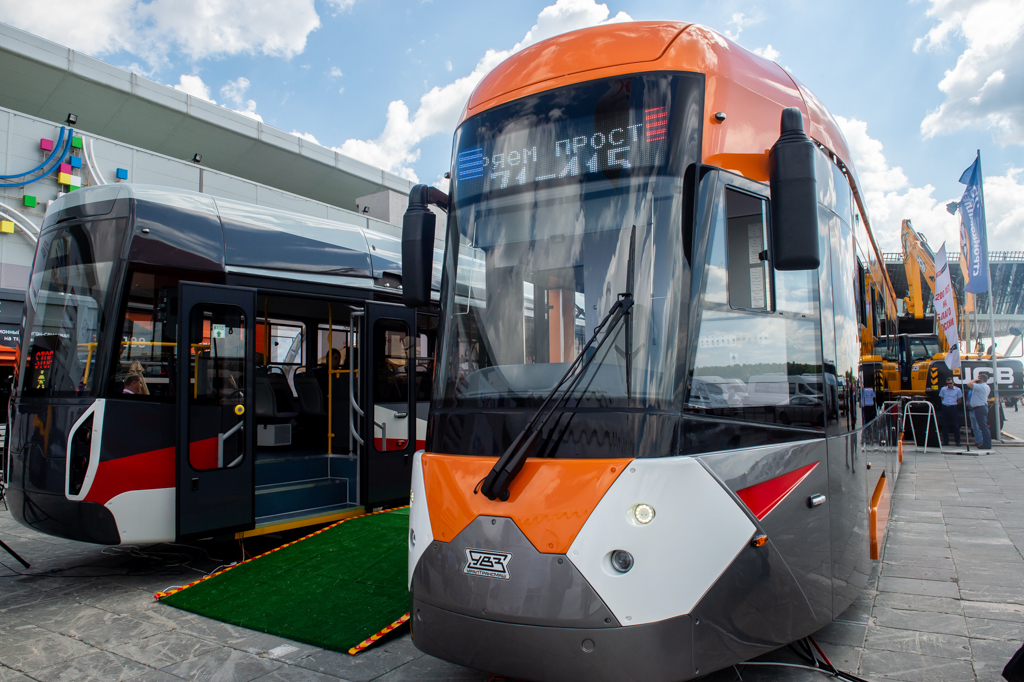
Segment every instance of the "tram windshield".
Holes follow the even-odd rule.
[[[670,134],[699,105],[700,81],[684,74],[634,76],[587,83],[514,102],[467,121],[457,133],[443,307],[452,313],[445,325],[439,380],[435,384],[435,407],[461,410],[537,407],[558,380],[621,293],[634,294],[633,314],[611,331],[613,336],[594,359],[569,406],[583,409],[670,408],[682,346],[676,340],[685,303],[682,299],[683,255],[680,235],[683,178],[679,170],[686,146],[699,144]]]
[[[97,386],[96,369],[112,278],[120,252],[127,218],[91,221],[60,227],[41,236],[37,249],[30,284],[26,309],[27,348],[23,350],[20,371],[20,395],[27,397],[75,397],[93,395]]]

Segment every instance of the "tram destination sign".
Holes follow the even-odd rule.
[[[597,114],[580,118],[564,118],[531,127],[517,127],[509,132],[487,137],[488,126],[481,125],[474,141],[471,128],[462,138],[462,148],[455,158],[455,177],[459,183],[458,194],[464,197],[501,190],[527,189],[540,182],[605,177],[613,180],[626,172],[659,166],[665,162],[668,149],[670,106],[661,105],[641,108],[627,108],[603,115]],[[557,118],[554,113],[549,113],[545,119]]]

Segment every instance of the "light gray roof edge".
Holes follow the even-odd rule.
[[[323,227],[342,226],[360,233],[367,244],[366,253],[370,251],[367,234],[376,239],[389,237],[367,228],[359,214],[353,213],[351,222],[318,217],[278,208],[245,202],[185,189],[138,183],[118,183],[85,187],[63,195],[49,204],[47,212],[54,212],[94,200],[127,199],[140,199],[172,206],[180,206],[187,202],[191,208],[205,211],[220,218],[222,204],[226,207],[239,207],[251,215],[260,215],[284,217],[297,223]],[[182,201],[173,201],[177,197]]]
[[[66,194],[49,203],[46,213],[56,212],[68,207],[80,205],[94,199],[105,201],[113,199],[141,199],[194,210],[204,210],[210,215],[221,219],[221,205],[241,207],[251,215],[262,213],[268,216],[282,216],[290,218],[296,223],[317,227],[337,226],[356,231],[362,236],[366,254],[370,259],[374,277],[380,276],[382,268],[375,263],[374,249],[389,249],[376,258],[396,256],[400,269],[401,259],[401,238],[373,230],[359,224],[359,214],[353,214],[355,220],[350,223],[307,215],[272,207],[267,207],[183,189],[137,183],[119,183],[113,184],[85,187]],[[431,288],[436,291],[440,285],[440,274],[443,252],[435,243],[433,262],[433,272]],[[397,247],[397,252],[389,250]]]
[[[144,77],[0,21],[0,51],[62,70],[76,77],[120,90],[128,94],[225,130],[250,137],[266,144],[274,144],[261,139],[265,130],[268,135],[285,135],[296,140],[295,149],[291,153],[310,159],[335,170],[381,186],[380,188],[409,193],[414,183],[398,175],[345,155],[331,148],[315,144],[283,130],[255,120],[215,104],[217,116],[226,119],[232,125],[225,125],[214,118],[196,115],[205,109],[192,103],[211,104],[177,90],[172,87]],[[335,160],[333,164],[324,163],[318,156],[329,155]],[[314,148],[322,154],[302,154],[302,148]],[[145,95],[146,90],[156,90],[160,95],[156,98]]]

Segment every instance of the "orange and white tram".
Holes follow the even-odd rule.
[[[455,134],[435,378],[424,451],[414,455],[409,546],[413,641],[425,653],[498,675],[533,680],[689,680],[804,638],[840,615],[862,593],[883,537],[898,461],[890,413],[863,406],[861,357],[890,344],[895,313],[891,287],[878,285],[866,297],[865,278],[880,263],[847,144],[825,106],[787,72],[704,26],[642,21],[570,32],[526,48],[495,68],[472,92]],[[412,307],[428,302],[434,218],[413,202],[403,232],[404,296]]]

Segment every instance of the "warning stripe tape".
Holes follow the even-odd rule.
[[[332,524],[296,540],[287,543],[256,556],[242,561],[180,587],[164,592],[156,592],[153,598],[158,600],[173,595],[193,586],[220,575],[228,571],[288,547],[332,529],[343,523],[354,520],[378,514],[387,513],[402,509],[408,508],[408,505],[375,512],[370,512],[340,520]]]
[[[367,648],[384,636],[391,632],[405,623],[410,619],[410,613],[406,613],[397,620],[372,636],[348,650],[349,655],[354,655]]]

